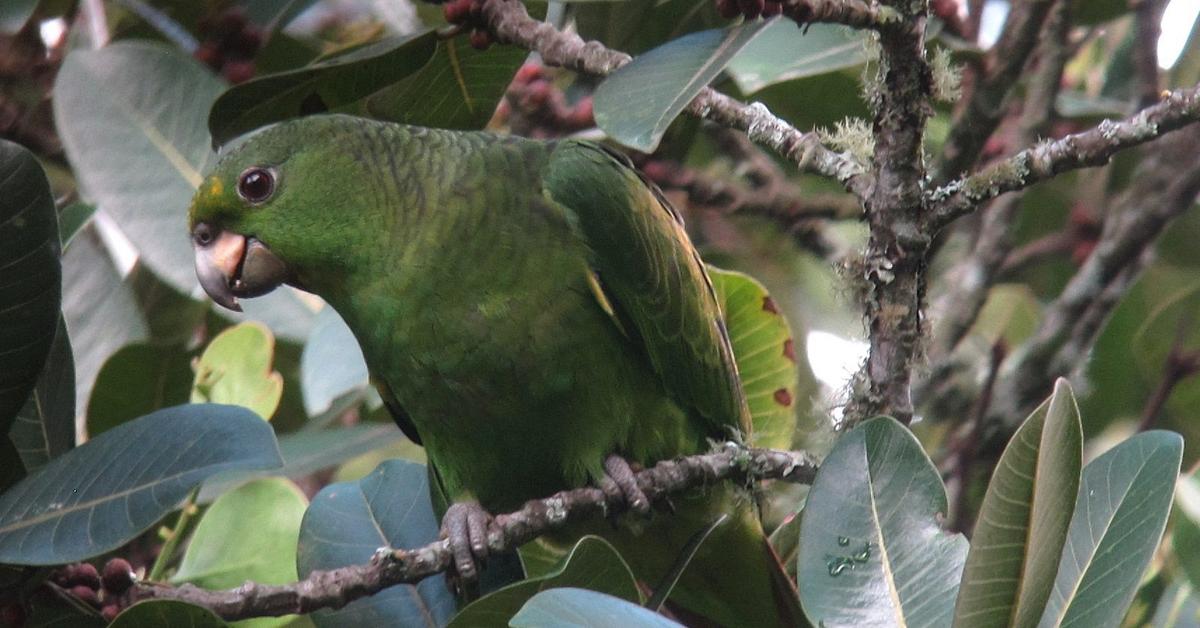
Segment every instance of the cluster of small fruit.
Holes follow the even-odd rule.
[[[67,565],[57,569],[50,578],[50,582],[82,603],[99,611],[106,622],[111,622],[122,610],[121,597],[136,581],[136,575],[128,561],[121,558],[113,558],[107,562],[100,573],[93,564],[81,563]],[[25,608],[18,602],[0,608],[0,624],[14,628],[20,628],[25,625],[26,619]],[[53,595],[48,590],[44,592]]]
[[[444,17],[448,23],[462,27],[472,29],[469,40],[472,47],[479,50],[485,50],[494,42],[488,29],[482,15],[483,0],[449,0],[443,4]]]
[[[541,138],[558,137],[594,126],[592,96],[582,97],[573,104],[569,103],[565,94],[553,84],[552,77],[541,64],[531,62],[523,65],[515,75],[497,109],[497,117],[508,124],[513,133],[529,137]]]
[[[254,60],[263,43],[263,35],[259,29],[248,21],[244,12],[240,7],[231,7],[223,11],[203,17],[196,26],[202,41],[194,53],[195,58],[221,74],[234,85],[255,77],[256,69]]]

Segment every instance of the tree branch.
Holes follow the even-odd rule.
[[[188,584],[177,587],[156,583],[138,583],[121,599],[125,606],[145,599],[174,599],[205,607],[226,620],[308,613],[323,608],[335,609],[394,585],[416,582],[450,568],[453,562],[448,544],[444,539],[416,549],[380,549],[368,563],[313,573],[295,584],[266,585],[249,582],[232,590],[210,591]],[[817,469],[816,460],[807,453],[756,449],[729,442],[719,445],[713,452],[664,461],[637,473],[638,485],[653,502],[664,499],[667,495],[724,480],[745,484],[768,479],[811,484]],[[498,552],[511,550],[569,522],[606,515],[623,505],[609,502],[602,489],[589,487],[559,492],[547,498],[531,500],[516,512],[496,516],[488,527],[489,549]]]
[[[1011,195],[993,203],[985,214],[975,244],[967,258],[956,264],[950,273],[941,306],[942,313],[930,352],[935,361],[951,352],[971,328],[1013,245],[1011,231],[1022,205],[1022,195]],[[1045,22],[1034,73],[1030,80],[1017,131],[1015,146],[1031,145],[1048,124],[1053,115],[1063,70],[1070,56],[1068,37],[1070,29],[1070,2],[1057,2]]]
[[[748,105],[705,86],[685,109],[688,113],[746,133],[751,140],[772,150],[798,165],[801,171],[824,175],[839,181],[847,190],[861,197],[865,196],[871,187],[871,180],[856,163],[822,145],[815,133],[803,133],[776,116],[760,103]],[[531,18],[520,1],[513,0],[484,0],[482,14],[496,40],[538,52],[546,65],[564,67],[584,74],[603,77],[631,61],[632,57],[625,53],[609,49],[599,42],[586,42],[576,34],[559,31],[551,25]]]
[[[902,13],[905,27],[880,31],[880,84],[873,89],[875,147],[872,161],[876,183],[865,203],[870,235],[865,262],[869,290],[864,303],[871,351],[856,384],[856,394],[846,409],[846,417],[851,423],[876,414],[888,414],[906,423],[912,418],[911,383],[912,368],[921,351],[921,324],[926,258],[934,231],[928,228],[926,199],[923,188],[926,172],[922,151],[926,120],[930,117],[931,72],[925,57],[925,3],[902,0],[891,7]]]
[[[1200,126],[1193,126],[1155,145],[1134,175],[1134,183],[1123,197],[1124,210],[1108,219],[1096,248],[1069,282],[1057,299],[1050,304],[1034,336],[1011,357],[1004,370],[1007,374],[998,385],[996,398],[1004,401],[990,415],[990,420],[1007,428],[1014,428],[1029,408],[1047,392],[1056,377],[1069,374],[1082,363],[1112,310],[1149,261],[1153,245],[1170,221],[1192,206],[1200,189],[1200,169],[1193,159],[1195,148],[1200,142]],[[996,437],[1008,433],[1005,428]]]
[[[943,158],[935,180],[943,182],[959,176],[975,163],[987,139],[997,127],[1005,111],[1005,104],[1031,56],[1046,17],[1054,6],[1065,4],[1067,0],[1023,0],[1012,4],[999,40],[989,52],[983,66],[987,74],[975,81],[964,106],[958,110],[943,148]]]
[[[858,28],[885,28],[899,16],[873,1],[869,2],[861,0],[784,0],[784,14],[802,25],[810,23],[836,23]]]
[[[1070,170],[1103,165],[1117,152],[1155,139],[1200,120],[1200,85],[1185,89],[1176,90],[1165,96],[1162,101],[1120,121],[1105,121],[1093,129],[1040,144],[1022,151],[975,174],[943,186],[932,193],[934,204],[933,224],[939,228],[972,211],[982,203],[1001,194],[1023,188]]]

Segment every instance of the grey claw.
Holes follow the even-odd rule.
[[[627,461],[618,455],[612,454],[607,457],[604,462],[604,467],[608,482],[601,481],[601,488],[610,499],[613,495],[611,486],[614,485],[631,511],[643,516],[650,514],[650,501],[638,485],[636,476]]]
[[[460,579],[465,582],[471,582],[479,576],[477,563],[486,560],[488,552],[487,530],[492,516],[476,501],[453,503],[444,515],[442,523],[442,536],[449,541],[456,572]]]

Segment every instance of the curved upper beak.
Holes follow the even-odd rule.
[[[214,235],[208,225],[201,223],[193,231],[193,244],[197,277],[203,289],[216,303],[235,311],[242,311],[237,297],[253,297],[265,294],[288,280],[290,274],[285,264],[261,242],[254,238],[231,232],[221,231]]]

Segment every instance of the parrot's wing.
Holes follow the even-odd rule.
[[[591,143],[570,141],[560,144],[552,154],[543,182],[546,195],[563,207],[592,252],[596,282],[618,320],[618,324],[642,349],[674,399],[710,420],[722,437],[729,437],[729,426],[748,434],[749,416],[723,317],[705,267],[684,231],[682,221],[655,185],[643,178],[623,156]]]

